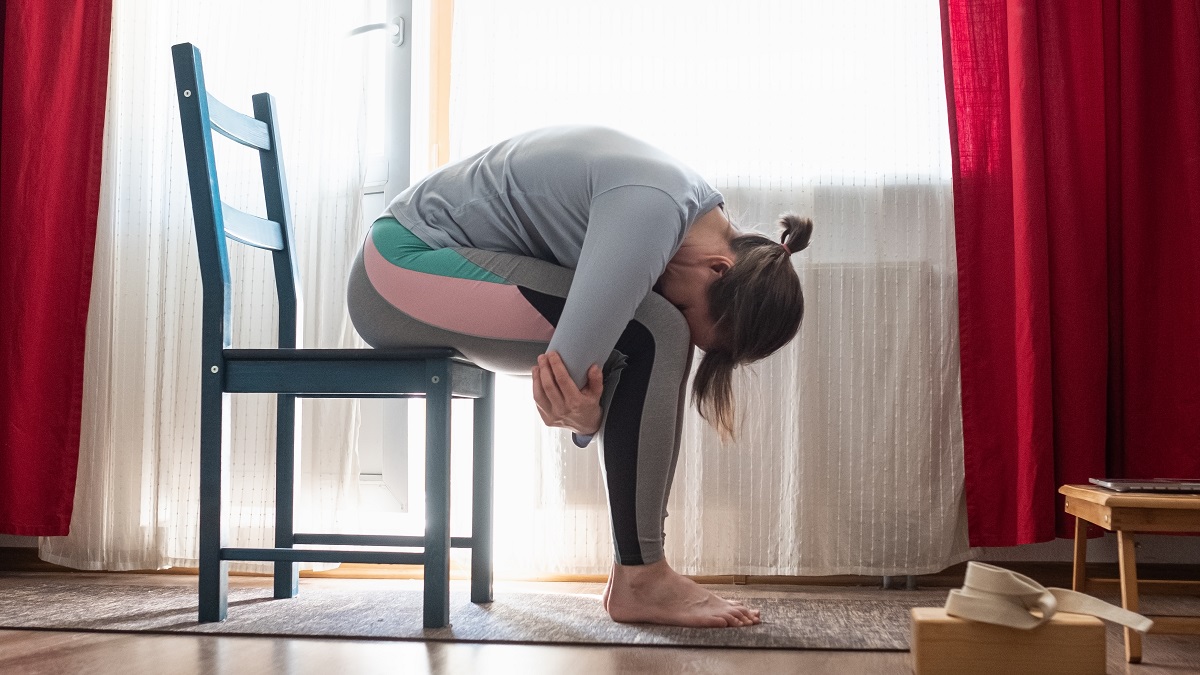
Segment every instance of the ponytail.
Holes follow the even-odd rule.
[[[722,440],[726,441],[732,439],[735,426],[735,410],[732,391],[732,375],[737,363],[729,352],[714,350],[705,353],[696,371],[693,383],[692,400],[701,417],[717,430]]]
[[[790,213],[780,216],[778,224],[784,230],[778,243],[757,234],[743,234],[731,240],[731,248],[736,257],[735,264],[709,287],[709,310],[715,323],[717,339],[714,347],[705,353],[697,369],[693,383],[692,400],[703,419],[716,428],[723,441],[733,439],[736,417],[732,388],[732,373],[737,366],[764,358],[791,341],[799,330],[804,308],[803,296],[798,273],[791,263],[790,255],[808,247],[813,227],[812,220]]]
[[[780,238],[781,242],[790,254],[804,250],[808,245],[811,237],[813,226],[811,219],[801,217],[793,213],[787,213],[780,216],[778,224],[785,229]]]

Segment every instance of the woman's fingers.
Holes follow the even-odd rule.
[[[536,405],[545,423],[550,424],[555,421],[551,417],[551,406],[542,385],[538,366],[535,366],[531,372],[533,384],[533,396]]]
[[[577,407],[581,402],[581,393],[571,377],[560,355],[556,352],[550,352],[543,356],[553,374],[556,385],[563,397],[564,403],[571,408]]]
[[[597,365],[593,364],[588,371],[588,381],[583,394],[593,400],[599,401],[603,388],[603,374],[601,368]]]
[[[531,372],[534,399],[543,420],[547,425],[572,429],[578,433],[591,434],[596,432],[602,417],[602,412],[599,402],[603,384],[602,372],[596,364],[589,368],[587,384],[583,392],[576,386],[560,356],[555,351],[539,356]]]
[[[564,412],[565,402],[563,394],[559,386],[554,373],[547,361],[545,354],[538,357],[538,367],[537,369],[543,390],[551,407],[555,414],[560,415]]]

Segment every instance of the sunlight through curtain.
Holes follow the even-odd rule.
[[[966,558],[951,178],[938,6],[928,1],[838,1],[795,0],[566,3],[549,0],[456,0],[452,68],[452,161],[522,130],[559,123],[596,123],[618,128],[659,146],[698,170],[725,195],[728,211],[740,226],[773,235],[777,214],[792,209],[816,221],[811,248],[795,258],[808,303],[799,339],[767,360],[739,370],[735,382],[741,422],[737,442],[723,445],[693,410],[689,413],[666,526],[668,559],[681,572],[695,574],[913,574],[937,571]],[[497,464],[497,573],[517,576],[606,572],[612,560],[603,484],[594,450],[578,450],[565,435],[536,425],[527,380],[507,379],[499,386],[514,414],[530,421],[499,437]]]
[[[269,90],[277,99],[303,281],[306,347],[361,347],[347,319],[344,304],[346,272],[363,234],[360,211],[365,54],[363,42],[344,39],[346,30],[367,22],[366,2],[162,2],[115,0],[112,27],[112,48],[98,233],[87,340],[80,467],[70,536],[41,539],[41,559],[77,568],[117,570],[196,565],[198,517],[200,326],[201,288],[170,51],[171,44],[191,41],[201,49],[210,92],[229,106],[250,113],[252,93]],[[334,530],[337,513],[357,504],[357,467],[353,444],[358,406],[351,400],[304,401],[302,488],[297,506],[298,529]],[[269,546],[273,535],[274,416],[269,395],[234,396],[231,479],[226,518],[234,546]],[[277,326],[270,253],[238,247],[230,253],[234,287],[234,347],[272,346]],[[222,168],[222,197],[233,206],[265,217],[257,155],[214,133],[215,151]]]

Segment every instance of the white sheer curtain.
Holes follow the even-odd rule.
[[[88,331],[81,452],[73,519],[69,536],[40,540],[41,558],[76,568],[122,570],[196,565],[198,510],[199,314],[201,291],[170,52],[171,44],[188,41],[201,48],[210,91],[228,105],[249,113],[251,94],[269,90],[277,99],[302,272],[308,348],[360,346],[344,312],[345,276],[362,234],[360,211],[365,54],[362,41],[344,39],[344,31],[367,22],[366,0],[285,2],[115,0],[100,212]],[[353,401],[304,401],[303,487],[298,507],[299,527],[331,529],[356,506],[357,467],[353,446],[358,408]],[[269,396],[238,396],[233,403],[233,481],[226,506],[235,546],[269,545],[273,531],[274,417]],[[263,303],[273,282],[269,255],[234,247],[235,347],[269,346],[277,328],[274,301]],[[223,166],[222,198],[241,209],[265,215],[256,155],[218,137],[216,153]]]
[[[777,214],[790,209],[815,218],[812,248],[795,258],[806,292],[806,316],[799,338],[773,357],[740,371],[735,381],[742,428],[736,442],[726,445],[690,410],[667,522],[669,560],[685,574],[912,574],[936,571],[968,557],[962,482],[961,417],[949,152],[937,2],[925,0],[677,0],[566,3],[555,0],[456,0],[452,76],[452,147],[456,158],[524,129],[559,123],[598,123],[622,129],[664,148],[702,172],[726,196],[728,209],[741,226],[772,233]],[[499,574],[604,573],[612,560],[608,521],[596,453],[575,449],[563,435],[515,420],[498,447],[496,556]],[[532,417],[527,380],[509,380],[500,385],[510,409]]]

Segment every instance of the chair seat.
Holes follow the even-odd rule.
[[[231,393],[278,393],[312,397],[423,397],[431,385],[428,364],[446,362],[452,396],[460,398],[478,398],[485,395],[484,370],[463,358],[457,351],[447,348],[416,348],[406,349],[224,349],[225,366],[224,390]]]
[[[458,351],[451,348],[355,349],[304,349],[270,348],[268,349],[226,349],[222,352],[226,360],[286,360],[290,361],[335,360],[353,361],[358,360],[380,361],[403,360],[420,360],[436,358],[449,358],[468,362]]]

